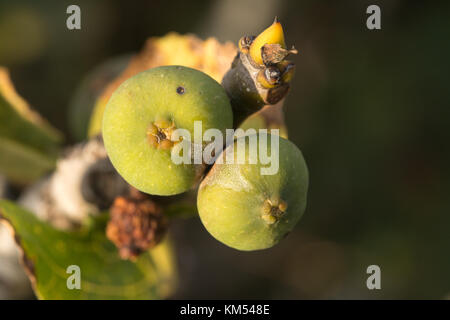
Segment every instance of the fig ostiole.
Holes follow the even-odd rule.
[[[308,183],[308,170],[301,151],[290,141],[280,137],[278,141],[278,148],[273,148],[273,139],[267,139],[267,153],[277,153],[279,163],[277,172],[273,174],[261,174],[263,168],[267,166],[259,161],[252,163],[249,144],[251,140],[249,135],[236,140],[233,145],[228,146],[220,156],[226,158],[230,156],[238,157],[235,152],[228,152],[232,146],[237,151],[237,146],[244,138],[246,146],[246,152],[245,161],[236,161],[232,164],[227,159],[216,162],[200,185],[197,200],[197,206],[202,223],[211,235],[224,244],[235,249],[246,251],[265,249],[274,246],[292,230],[303,214],[306,206]]]
[[[193,187],[201,176],[205,166],[201,164],[175,164],[171,158],[171,151],[177,142],[170,137],[176,129],[183,129],[193,135],[195,122],[201,121],[203,131],[213,128],[225,133],[226,128],[231,128],[233,119],[231,106],[225,91],[220,84],[204,73],[190,68],[178,66],[165,66],[147,70],[128,79],[119,86],[109,100],[103,116],[102,133],[106,149],[111,162],[122,177],[135,188],[143,192],[156,195],[172,195],[184,192]]]

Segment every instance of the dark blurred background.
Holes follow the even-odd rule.
[[[310,170],[310,188],[306,213],[294,232],[274,248],[265,251],[245,253],[228,248],[213,239],[204,229],[198,219],[177,221],[172,228],[176,240],[181,283],[175,298],[266,298],[293,299],[316,298],[448,298],[450,293],[450,179],[449,175],[450,101],[449,97],[450,45],[450,3],[434,1],[282,1],[278,0],[154,1],[70,1],[0,0],[0,64],[9,68],[18,92],[68,137],[67,144],[75,139],[70,131],[69,110],[77,88],[89,72],[107,59],[139,51],[149,36],[161,36],[170,31],[197,33],[202,39],[213,35],[221,41],[237,41],[242,35],[260,33],[277,15],[284,26],[288,45],[294,44],[301,53],[295,57],[297,72],[285,107],[290,138],[302,149]],[[71,31],[66,28],[66,9],[71,3],[81,6],[81,30]],[[368,31],[366,9],[372,3],[381,7],[381,30]],[[366,268],[373,263],[381,267],[381,290],[368,290]]]

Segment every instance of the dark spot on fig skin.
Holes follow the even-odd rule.
[[[165,140],[167,138],[165,133],[161,131],[159,131],[157,132],[157,136],[159,140],[160,141]]]
[[[179,86],[178,88],[177,86],[176,92],[181,95],[183,95],[185,92],[185,88],[183,86]]]

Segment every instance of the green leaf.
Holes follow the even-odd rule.
[[[41,118],[38,114],[31,110],[26,101],[21,98],[16,92],[10,80],[7,70],[0,67],[0,173],[5,175],[14,182],[23,184],[31,182],[35,180],[55,166],[56,160],[59,150],[59,146],[62,139],[60,133],[53,128]]]
[[[18,242],[24,253],[24,262],[38,299],[163,299],[172,293],[176,280],[176,275],[170,243],[166,240],[147,253],[141,255],[136,262],[121,260],[115,247],[105,236],[105,219],[97,219],[80,231],[72,232],[60,231],[37,219],[33,214],[6,200],[0,200],[0,220],[6,221],[12,228]],[[72,265],[79,266],[81,271],[81,289],[68,289],[67,281],[71,274],[66,273],[67,268]]]
[[[25,145],[21,144],[9,139],[6,139],[0,136],[0,171],[8,177],[12,181],[23,184],[37,179],[47,172],[53,169],[55,165],[55,159],[39,152]]]

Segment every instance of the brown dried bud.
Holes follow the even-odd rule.
[[[256,36],[245,36],[241,38],[238,43],[240,52],[244,53],[248,53],[251,43],[254,41],[255,37]]]
[[[279,44],[265,44],[265,45],[261,47],[261,54],[264,65],[269,66],[277,64],[281,62],[290,54],[297,54],[298,52],[293,46],[293,48],[289,50],[285,49]]]
[[[158,206],[144,194],[132,192],[130,196],[126,197],[117,197],[110,209],[110,219],[107,226],[106,233],[107,237],[117,246],[120,255],[122,259],[127,259],[134,260],[142,253],[158,244],[162,239],[167,229],[167,221],[162,212],[159,206]]]
[[[281,77],[281,73],[279,69],[274,66],[271,66],[264,69],[263,69],[258,73],[257,78],[258,83],[265,88],[272,88],[278,85],[279,85]]]

